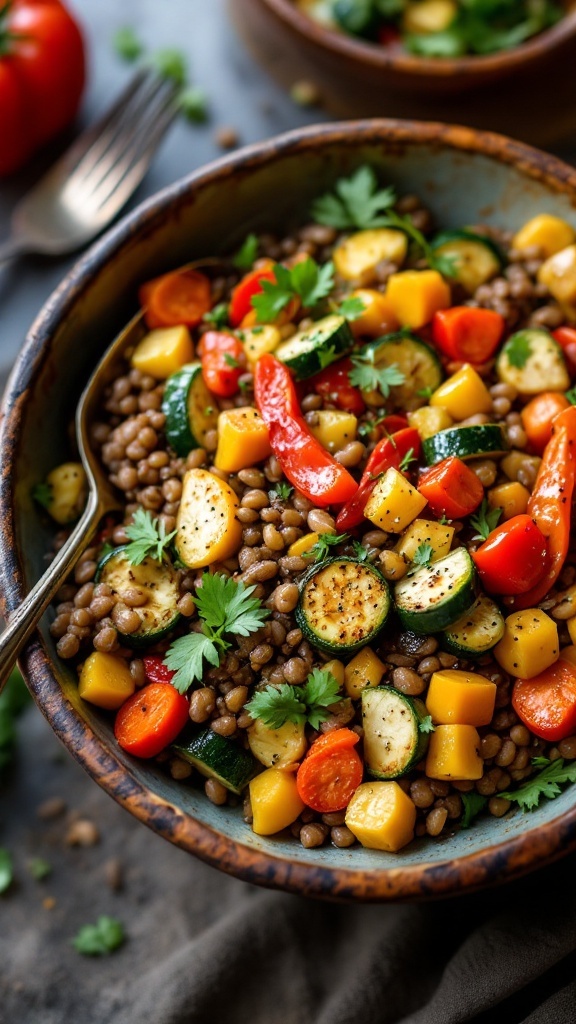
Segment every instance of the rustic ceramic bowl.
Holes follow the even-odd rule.
[[[416,192],[432,210],[439,224],[447,227],[483,221],[515,229],[533,214],[544,210],[576,221],[576,171],[548,156],[501,137],[438,124],[368,121],[306,129],[251,147],[195,173],[152,198],[105,236],[74,268],[48,302],[32,327],[7,386],[0,432],[0,583],[7,613],[13,611],[44,568],[51,535],[31,501],[30,486],[70,454],[69,424],[80,390],[105,347],[135,311],[138,282],[193,258],[235,249],[248,231],[286,230],[296,221],[305,219],[312,199],[366,160],[401,192]],[[489,818],[440,841],[418,841],[396,856],[357,848],[305,850],[293,840],[257,837],[243,822],[240,809],[218,809],[197,789],[174,781],[154,764],[129,758],[115,743],[109,717],[79,699],[75,671],[57,658],[46,622],[22,655],[22,664],[34,697],[60,739],[97,783],[138,818],[166,838],[225,871],[255,883],[311,895],[352,900],[392,900],[452,894],[515,877],[576,847],[576,786],[527,816],[517,812],[502,820]]]
[[[367,42],[323,27],[299,10],[291,0],[229,0],[229,11],[236,28],[258,60],[287,88],[302,79],[316,84],[324,107],[343,117],[387,116],[444,120],[510,133],[531,143],[546,146],[573,141],[576,134],[576,75],[572,74],[576,59],[576,11],[573,7],[558,24],[516,48],[491,55],[444,59],[422,58]]]

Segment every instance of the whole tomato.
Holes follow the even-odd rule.
[[[65,128],[77,112],[85,81],[85,63],[83,39],[78,25],[60,0],[9,0],[0,4],[0,145],[0,175],[11,174],[24,164],[34,151]]]

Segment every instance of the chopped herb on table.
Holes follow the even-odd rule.
[[[126,938],[124,928],[120,921],[107,915],[102,915],[97,920],[95,924],[82,926],[71,942],[79,954],[87,956],[102,956],[112,953],[124,944]]]
[[[0,894],[5,893],[11,886],[13,879],[13,865],[12,858],[8,850],[4,848],[0,848]]]

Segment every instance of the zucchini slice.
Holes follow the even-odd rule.
[[[416,336],[408,333],[399,332],[378,338],[364,346],[361,351],[362,355],[373,353],[374,364],[378,367],[396,366],[405,378],[404,383],[390,387],[390,405],[408,411],[414,411],[427,403],[426,395],[438,388],[443,378],[442,366],[436,352]],[[418,395],[422,390],[425,395]]]
[[[363,751],[364,759],[368,772],[372,777],[383,780],[397,778],[404,775],[424,757],[428,744],[428,734],[420,730],[420,725],[427,714],[424,702],[404,695],[389,685],[373,688],[366,688],[362,694]]]
[[[231,792],[240,795],[250,780],[257,772],[259,765],[248,751],[244,749],[234,740],[224,738],[208,728],[197,731],[188,731],[182,734],[177,743],[172,745],[170,749],[180,757],[192,764],[204,777],[216,779]]]
[[[316,322],[310,327],[295,334],[276,348],[274,355],[291,370],[296,380],[304,379],[314,375],[352,349],[354,340],[348,321],[342,316],[332,314]]]
[[[112,594],[122,600],[123,594],[130,588],[139,588],[147,597],[146,603],[133,609],[140,616],[141,624],[136,631],[130,634],[124,634],[119,630],[119,636],[130,648],[141,648],[157,642],[172,631],[181,617],[176,606],[180,597],[178,577],[178,572],[167,558],[160,563],[149,556],[139,565],[132,565],[125,556],[126,544],[110,552],[100,561],[95,578],[96,583],[105,583],[111,588]]]
[[[443,430],[431,437],[425,439],[422,444],[423,453],[427,464],[431,466],[451,456],[455,456],[462,460],[480,457],[504,455],[509,449],[509,445],[502,428],[499,424],[484,424],[459,427],[454,427]]]
[[[534,395],[546,391],[565,391],[570,385],[570,379],[561,348],[547,330],[535,329],[526,329],[513,334],[504,345],[496,362],[496,370],[500,381],[514,386],[522,395]]]
[[[477,288],[498,274],[505,262],[503,254],[497,245],[488,237],[464,229],[462,230],[446,231],[439,234],[432,240],[431,247],[436,254],[452,258],[455,266],[456,279],[469,294],[473,294]]]
[[[242,537],[242,525],[236,518],[236,512],[239,506],[237,495],[225,481],[206,470],[192,469],[184,474],[182,493],[177,517],[175,547],[179,558],[189,568],[203,568],[217,561],[223,561],[232,556],[240,548]]]
[[[385,578],[375,567],[348,557],[330,559],[312,567],[303,577],[300,583],[300,597],[295,613],[296,621],[308,641],[319,650],[338,656],[351,654],[374,640],[385,625],[391,606],[390,592]]]
[[[443,646],[456,655],[467,658],[473,658],[478,657],[490,650],[497,644],[504,634],[504,618],[497,604],[485,594],[481,594],[470,610],[447,630],[443,633],[442,642]]]
[[[426,635],[446,629],[466,614],[475,602],[478,588],[476,569],[466,548],[460,546],[446,556],[420,568],[396,584],[394,594],[397,612],[403,627],[407,630]]]
[[[193,449],[204,446],[207,432],[216,428],[218,419],[218,407],[204,381],[200,361],[185,365],[167,379],[163,397],[162,410],[166,418],[165,433],[169,444],[177,456],[184,457]]]

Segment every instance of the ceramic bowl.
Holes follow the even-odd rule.
[[[10,379],[5,396],[0,434],[0,584],[7,614],[14,610],[43,570],[51,535],[30,500],[31,485],[70,455],[69,424],[80,391],[103,350],[135,311],[138,282],[196,257],[227,252],[239,245],[248,231],[284,230],[306,215],[313,198],[366,160],[400,192],[415,192],[430,206],[438,223],[447,227],[483,221],[514,229],[540,210],[576,220],[576,171],[553,158],[499,136],[444,125],[388,121],[367,121],[305,129],[251,147],[197,172],[153,197],[106,235],[74,268],[49,300],[32,327]],[[531,814],[479,820],[471,829],[437,841],[419,840],[396,856],[361,848],[305,850],[293,839],[257,837],[242,820],[241,809],[220,809],[211,804],[200,790],[172,780],[156,764],[131,759],[115,744],[109,717],[79,699],[75,670],[58,659],[45,622],[23,653],[22,665],[35,700],[60,739],[97,783],[140,820],[172,842],[225,871],[252,882],[316,896],[354,900],[394,900],[452,894],[516,876],[576,847],[576,786]]]
[[[440,119],[513,134],[533,144],[548,146],[573,141],[576,134],[576,75],[570,73],[576,59],[576,9],[572,8],[558,24],[516,48],[491,55],[443,59],[423,58],[387,48],[321,26],[297,8],[291,0],[229,0],[229,13],[240,35],[262,65],[287,88],[300,80],[310,81],[317,87],[323,107],[343,117],[389,116],[409,118]]]

